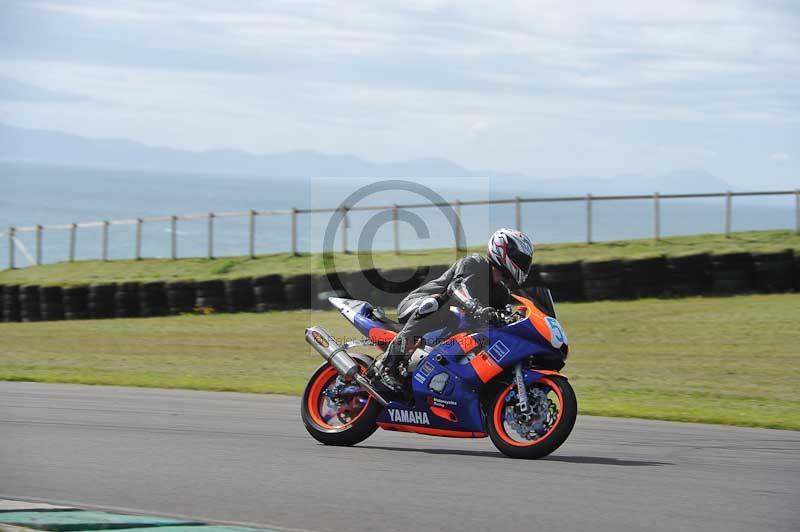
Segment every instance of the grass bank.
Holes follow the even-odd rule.
[[[565,369],[577,391],[582,414],[649,418],[800,430],[800,347],[800,294],[789,294],[624,302],[606,302],[558,305],[559,316],[571,340],[572,351]],[[338,335],[350,337],[354,330],[335,312],[296,311],[261,314],[229,314],[141,319],[0,324],[0,380],[17,380],[300,394],[310,373],[321,361],[301,339],[304,326],[319,323]]]
[[[365,255],[336,253],[324,262],[322,254],[306,254],[299,256],[288,254],[263,255],[252,259],[245,257],[232,257],[213,259],[159,259],[68,262],[0,271],[0,284],[17,284],[64,285],[100,282],[190,280],[220,279],[272,274],[292,275],[302,273],[323,274],[326,263],[333,264],[338,271],[350,271],[368,268]],[[706,252],[718,254],[737,251],[748,252],[777,251],[790,248],[800,251],[800,236],[791,231],[755,231],[735,233],[728,239],[723,235],[706,235],[666,238],[656,242],[650,239],[594,243],[543,244],[537,246],[535,260],[539,264],[568,262],[578,260],[592,261],[639,258],[662,255],[675,256]],[[375,267],[386,269],[452,263],[457,257],[452,249],[407,251],[397,255],[392,252],[377,252],[372,255]],[[476,247],[469,251],[485,252],[483,247]]]

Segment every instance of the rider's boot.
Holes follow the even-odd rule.
[[[399,336],[392,341],[388,347],[380,368],[375,378],[380,383],[391,391],[397,393],[402,393],[405,387],[404,379],[400,373],[399,367],[403,360],[405,355],[403,347],[405,343]]]

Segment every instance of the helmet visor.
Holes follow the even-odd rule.
[[[524,282],[528,275],[532,262],[532,255],[522,252],[514,246],[512,249],[508,249],[508,255],[511,260],[519,269],[522,273],[522,280],[516,279],[520,282]],[[508,247],[512,248],[512,246]]]

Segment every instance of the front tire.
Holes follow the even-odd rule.
[[[365,391],[350,396],[346,402],[339,402],[340,398],[330,398],[322,392],[335,388],[338,372],[327,363],[319,367],[312,376],[305,389],[301,406],[301,416],[305,427],[311,436],[323,444],[338,446],[350,446],[362,442],[378,429],[376,420],[382,408],[380,404]],[[364,371],[367,367],[364,361],[357,360]]]
[[[519,422],[515,408],[517,404],[516,385],[512,383],[502,387],[490,401],[488,411],[488,433],[495,447],[510,458],[535,459],[547,456],[563,444],[573,429],[577,414],[577,401],[574,391],[565,377],[547,376],[531,384],[528,388],[529,401],[536,413],[530,422]]]

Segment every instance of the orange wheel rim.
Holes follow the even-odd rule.
[[[350,420],[339,425],[333,425],[326,421],[322,409],[324,404],[328,399],[321,393],[328,388],[337,377],[338,373],[334,368],[329,366],[318,375],[314,381],[309,392],[307,402],[307,408],[311,418],[319,426],[326,429],[340,429],[348,427],[360,418],[364,414],[372,399],[371,395],[367,397],[367,401],[355,415]]]
[[[512,384],[508,385],[502,394],[500,394],[493,408],[493,421],[496,432],[504,442],[516,447],[528,447],[539,443],[547,438],[555,429],[559,424],[563,416],[564,403],[562,394],[560,388],[551,380],[543,377],[534,384],[545,384],[552,391],[556,394],[559,403],[558,407],[557,416],[555,420],[544,434],[527,442],[521,442],[513,439],[508,433],[504,425],[504,413],[506,408],[505,399],[510,391],[516,385]]]

